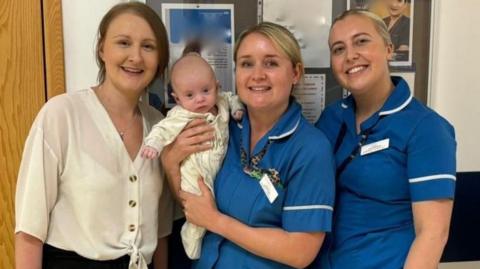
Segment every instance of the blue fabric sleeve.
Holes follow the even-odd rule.
[[[409,141],[407,149],[407,173],[409,181],[412,202],[440,199],[453,199],[455,190],[456,170],[456,144],[454,130],[452,126],[444,119],[434,112],[431,112],[422,119],[414,130]]]
[[[316,137],[311,141],[301,141],[305,146],[292,157],[293,161],[291,179],[288,183],[282,217],[283,228],[288,231],[312,232],[315,231],[331,231],[334,196],[334,163],[330,144],[321,131],[315,130]]]

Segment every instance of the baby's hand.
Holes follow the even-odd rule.
[[[232,116],[233,116],[233,117],[236,121],[240,121],[241,120],[243,116],[244,110],[240,110],[242,109],[235,111]]]
[[[144,158],[150,159],[154,159],[158,157],[159,156],[159,152],[154,148],[149,146],[144,146],[143,150],[142,148],[141,156]]]

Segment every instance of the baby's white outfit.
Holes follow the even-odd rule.
[[[145,140],[145,145],[155,148],[159,152],[163,151],[163,147],[171,143],[190,121],[199,118],[205,119],[208,123],[214,127],[215,132],[213,144],[210,150],[200,152],[192,154],[184,160],[180,168],[181,174],[181,190],[200,195],[198,180],[201,176],[205,183],[213,193],[213,181],[222,163],[227,149],[229,132],[228,134],[229,111],[235,112],[244,108],[236,95],[229,92],[223,92],[218,94],[216,106],[218,111],[216,116],[211,113],[199,113],[191,112],[178,105],[174,107],[168,112],[166,117],[153,126],[152,130]],[[206,230],[187,221],[183,226],[181,232],[182,240],[187,256],[192,259],[196,259],[200,258],[202,240]]]

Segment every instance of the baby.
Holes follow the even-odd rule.
[[[237,120],[241,119],[244,109],[238,98],[230,93],[222,93],[218,91],[219,84],[210,65],[197,53],[191,52],[181,57],[173,66],[171,72],[171,82],[173,89],[172,94],[178,104],[168,112],[166,117],[154,126],[146,139],[141,153],[142,157],[152,159],[158,157],[164,146],[172,142],[192,119],[203,118],[215,128],[215,137],[211,149],[190,155],[181,165],[181,189],[190,193],[200,194],[197,180],[201,177],[213,193],[213,181],[221,165],[227,149],[228,139],[229,110],[233,111],[232,116]],[[196,259],[200,257],[202,239],[205,232],[203,228],[187,222],[183,226],[181,232],[182,241],[187,255],[192,259]]]

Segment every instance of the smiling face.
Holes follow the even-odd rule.
[[[158,54],[156,38],[149,24],[142,18],[131,13],[125,13],[119,15],[111,21],[106,33],[104,41],[101,45],[99,54],[102,60],[105,64],[105,83],[120,91],[130,94],[140,95],[155,76],[158,68]]]
[[[288,107],[289,99],[293,85],[297,83],[301,75],[300,64],[294,66],[288,56],[275,46],[273,42],[263,34],[253,32],[244,37],[238,47],[236,54],[236,81],[237,91],[240,98],[245,104],[250,112],[263,112],[276,117],[280,116]]]
[[[392,45],[386,43],[375,27],[374,23],[369,18],[359,15],[351,15],[335,22],[330,32],[329,40],[329,44],[331,56],[331,65],[335,76],[340,85],[351,92],[354,96],[374,91],[380,91],[388,88],[390,84],[390,78],[388,66],[388,61],[392,56]]]
[[[401,16],[406,6],[406,0],[383,0],[387,2],[386,3],[390,16],[395,17]]]
[[[216,81],[213,70],[206,61],[199,56],[185,56],[173,65],[171,77],[173,89],[173,95],[178,105],[191,112],[202,113],[213,112],[217,99],[217,95],[218,81]]]

